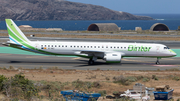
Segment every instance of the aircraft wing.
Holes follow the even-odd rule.
[[[79,55],[88,56],[92,56],[101,57],[102,58],[103,57],[105,52],[104,51],[100,51],[86,50],[82,51],[84,50],[77,50],[76,49],[75,54]]]
[[[80,50],[75,52],[75,53],[79,55],[84,55],[91,56],[95,56],[103,58],[105,55],[105,54],[109,54],[110,52],[110,54],[115,53],[117,53],[117,52],[109,51],[92,51],[94,50],[87,51],[89,50],[81,51]],[[120,52],[118,52],[119,53],[123,56],[124,55],[126,55],[124,53]]]
[[[89,51],[85,50],[87,51],[82,51],[80,52],[84,54],[95,53],[103,53],[104,54],[106,52],[102,51],[91,51],[93,50]]]

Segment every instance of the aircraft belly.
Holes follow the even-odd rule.
[[[66,54],[71,55],[72,54],[73,56],[74,52],[75,51],[69,50],[45,50],[48,52],[59,54]]]

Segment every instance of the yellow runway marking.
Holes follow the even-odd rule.
[[[12,54],[0,54],[0,56],[5,56],[10,55]]]
[[[76,57],[78,58],[73,58],[73,60],[80,59],[80,57]]]
[[[173,60],[175,59],[165,58],[162,60]]]
[[[141,62],[145,63],[143,62],[149,63],[153,63],[155,62],[150,62],[138,60],[133,60],[127,59],[123,59],[123,61],[132,61],[137,62]]]

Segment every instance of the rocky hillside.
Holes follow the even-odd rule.
[[[85,4],[72,2],[61,0],[0,0],[0,20],[2,21],[6,18],[10,18],[14,20],[154,20],[150,17],[141,16],[137,16],[124,12],[122,12],[111,10],[107,8],[100,6],[93,5],[89,4]]]

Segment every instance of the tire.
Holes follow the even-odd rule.
[[[89,65],[93,65],[94,64],[94,60],[90,59],[88,62]]]

